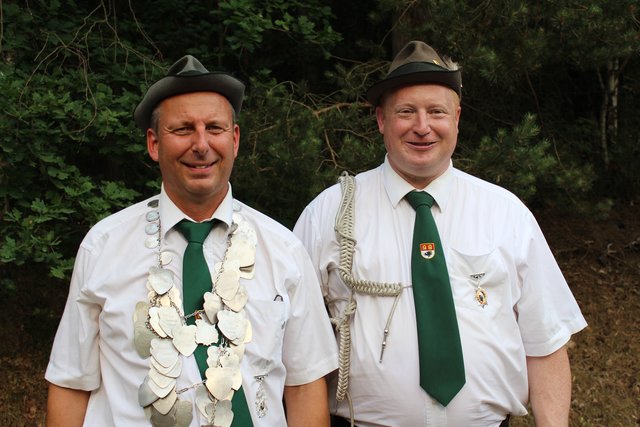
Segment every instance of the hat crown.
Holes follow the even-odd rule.
[[[367,90],[366,97],[370,104],[378,106],[382,96],[386,92],[403,86],[425,84],[437,84],[449,87],[461,96],[462,83],[460,70],[457,64],[441,57],[432,47],[421,41],[411,41],[400,50],[390,65],[386,77],[376,83]]]
[[[167,76],[179,76],[205,74],[210,72],[204,67],[200,61],[191,55],[185,55],[171,66],[167,72]]]
[[[412,63],[427,63],[435,65],[443,69],[443,71],[449,71],[444,65],[445,63],[433,48],[425,43],[420,41],[411,41],[397,54],[390,66],[387,76],[402,66]]]
[[[195,92],[216,92],[227,98],[236,114],[240,112],[243,100],[245,84],[231,75],[224,72],[211,72],[206,69],[199,60],[191,55],[185,55],[173,64],[167,71],[167,75],[150,86],[143,98],[134,111],[134,119],[138,127],[144,131],[150,126],[150,118],[155,107],[166,98],[183,94]]]

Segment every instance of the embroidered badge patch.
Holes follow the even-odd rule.
[[[428,259],[432,259],[435,255],[435,244],[433,243],[421,243],[420,246],[420,252],[423,258]]]

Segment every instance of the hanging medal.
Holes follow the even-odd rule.
[[[475,283],[475,291],[474,298],[477,304],[484,309],[488,304],[487,295],[486,291],[480,284],[481,279],[485,276],[485,273],[477,273],[475,274],[471,274],[470,277]]]
[[[267,375],[259,375],[254,377],[258,383],[258,387],[256,392],[255,401],[256,412],[259,418],[263,418],[267,413],[268,408],[267,405],[267,398],[263,383]]]

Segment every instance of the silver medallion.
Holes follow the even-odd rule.
[[[235,312],[238,312],[244,308],[248,300],[248,294],[244,285],[240,284],[237,292],[233,299],[225,301],[226,305]]]
[[[221,348],[216,345],[212,345],[207,348],[207,364],[209,367],[214,366],[218,366],[218,362],[221,352],[222,354],[225,350]]]
[[[158,399],[158,397],[152,390],[149,386],[149,378],[145,377],[144,381],[143,381],[138,390],[138,401],[140,406],[145,407],[150,405]]]
[[[244,339],[244,343],[249,343],[252,339],[252,335],[253,331],[251,322],[247,321],[246,324],[246,329]]]
[[[176,409],[176,427],[188,427],[193,419],[192,406],[191,402],[182,400],[178,400],[175,407]]]
[[[149,323],[154,331],[161,337],[163,338],[167,337],[167,335],[160,325],[159,312],[159,307],[151,307],[149,310]]]
[[[217,321],[217,315],[219,311],[223,309],[223,302],[219,296],[210,292],[206,292],[204,295],[204,306],[205,313],[207,317],[212,324]]]
[[[180,375],[182,368],[183,363],[182,358],[178,357],[175,362],[172,366],[168,367],[163,366],[153,358],[150,359],[150,366],[155,370],[161,374],[169,377],[176,378]]]
[[[150,380],[150,385],[153,381],[159,388],[164,389],[168,387],[172,384],[175,385],[176,379],[162,374],[157,370],[152,367],[149,371],[148,376]]]
[[[218,400],[222,400],[229,399],[233,391],[235,369],[219,367],[210,367],[205,371],[206,379],[205,384],[210,393]]]
[[[150,355],[150,343],[156,336],[153,332],[148,329],[146,324],[148,317],[148,313],[150,306],[149,302],[141,301],[136,304],[136,305],[133,317],[134,323],[134,346],[138,354],[143,358],[148,358]]]
[[[203,417],[209,419],[209,415],[207,413],[207,405],[211,404],[211,400],[209,397],[209,392],[204,384],[199,384],[194,387],[196,396],[195,399],[196,408],[198,408]]]
[[[159,244],[159,240],[157,236],[151,236],[147,238],[146,238],[144,243],[146,248],[151,249],[156,248]]]
[[[160,296],[156,299],[156,306],[161,307],[171,307],[177,312],[175,307],[172,307],[172,299],[168,293],[165,294]]]
[[[239,359],[242,359],[245,349],[245,343],[241,343],[237,345],[232,344],[228,347],[233,353],[237,355]]]
[[[164,415],[162,414],[153,407],[151,407],[151,415],[150,420],[153,427],[174,427],[176,423],[176,419],[174,415],[171,410],[168,414]]]
[[[241,239],[246,241],[253,246],[257,245],[257,235],[255,231],[249,223],[245,221],[245,222],[239,224],[237,232]]]
[[[176,380],[173,378],[169,385],[162,387],[155,383],[151,377],[147,377],[149,378],[148,385],[149,387],[159,398],[163,398],[169,395],[172,390],[175,391]]]
[[[149,222],[157,221],[160,217],[159,211],[155,210],[153,211],[151,211],[146,214],[146,220]]]
[[[167,396],[163,398],[159,399],[152,404],[155,409],[161,414],[165,415],[169,413],[172,409],[177,399],[177,395],[174,387]]]
[[[151,267],[149,270],[148,282],[151,287],[157,294],[162,295],[169,291],[173,286],[173,276],[172,271],[157,267]]]
[[[225,266],[225,270],[219,274],[216,283],[215,291],[224,301],[233,299],[236,294],[238,290],[240,276],[239,269],[234,269],[230,267]]]
[[[154,359],[163,366],[167,367],[171,367],[175,364],[179,354],[178,350],[174,346],[171,340],[167,339],[154,338],[151,342],[151,348],[150,352]]]
[[[247,321],[245,317],[239,313],[228,310],[222,310],[218,312],[218,327],[228,340],[235,343],[243,342],[245,336],[247,325]]]
[[[215,326],[206,321],[203,317],[202,319],[197,319],[195,323],[197,328],[195,338],[197,343],[208,346],[218,341],[218,332]]]
[[[249,280],[254,278],[255,274],[255,265],[251,265],[253,266],[245,267],[241,267],[240,272],[240,277],[243,279]]]
[[[162,266],[166,266],[167,265],[171,262],[173,257],[172,254],[166,251],[162,251],[160,254],[160,262]]]
[[[209,418],[206,410],[211,401],[209,397],[209,392],[204,384],[198,384],[195,388],[195,404],[198,409],[203,416]]]
[[[197,327],[194,325],[182,325],[174,330],[173,344],[178,351],[183,355],[187,357],[190,356],[197,347],[197,344],[195,338]]]
[[[180,293],[177,288],[174,285],[167,293],[172,301],[175,302],[176,308],[178,308],[182,316],[182,302]]]
[[[145,233],[149,235],[155,235],[159,230],[159,224],[156,222],[151,222],[145,226]]]
[[[240,267],[245,267],[252,266],[255,262],[255,257],[256,249],[255,245],[252,245],[249,241],[244,239],[234,240],[233,244],[229,248],[228,258],[233,259],[238,259]]]
[[[158,308],[158,312],[159,322],[160,326],[163,330],[168,336],[173,337],[173,329],[182,326],[182,319],[180,315],[173,306],[163,306]]]
[[[149,330],[144,322],[139,322],[134,325],[134,346],[139,356],[145,359],[151,356],[150,350],[151,341],[157,337],[153,332]]]
[[[207,404],[205,409],[208,422],[213,424],[213,421],[216,405],[215,403],[210,401],[211,402]],[[204,427],[210,426],[213,427],[217,427],[212,424],[210,424],[206,426],[201,426]]]
[[[217,403],[213,421],[213,425],[220,427],[230,427],[233,420],[233,414],[230,400],[225,400],[217,402]]]
[[[219,358],[218,362],[222,367],[239,369],[240,364],[240,360],[237,354],[232,351],[227,350],[220,354],[220,358]]]
[[[148,311],[151,306],[147,301],[140,301],[136,304],[133,316],[134,323],[142,322],[146,322],[147,317],[148,315]]]

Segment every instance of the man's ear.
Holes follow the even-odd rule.
[[[159,142],[156,133],[149,127],[146,132],[146,140],[148,153],[151,159],[157,162],[159,157],[158,150]]]
[[[384,114],[383,110],[381,106],[377,106],[375,110],[378,127],[380,134],[384,134]]]
[[[234,159],[236,158],[238,153],[240,140],[240,128],[238,124],[234,124],[234,128],[233,132],[234,136]]]

